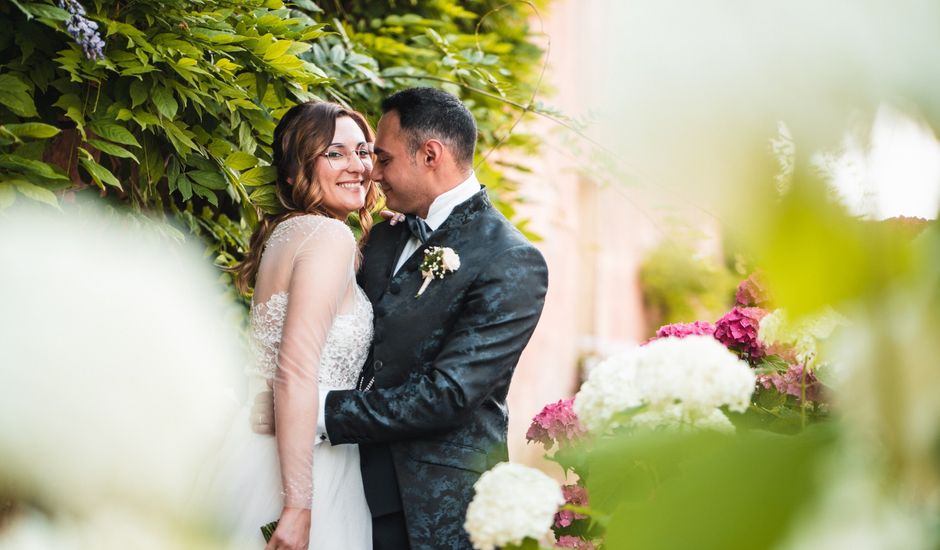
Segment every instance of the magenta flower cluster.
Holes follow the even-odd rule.
[[[535,416],[526,434],[527,441],[540,443],[549,451],[557,443],[559,447],[569,445],[575,442],[585,435],[586,431],[582,425],[573,409],[574,397],[566,400],[561,400],[556,403],[545,406],[542,411]]]
[[[798,398],[802,397],[802,389],[805,383],[805,396],[807,401],[813,401],[818,402],[820,399],[821,385],[815,375],[812,371],[807,371],[804,381],[803,370],[803,366],[799,365],[790,365],[787,371],[783,373],[779,373],[767,374],[758,376],[757,382],[766,389],[774,388],[777,392],[794,396]]]
[[[592,542],[576,536],[566,535],[559,537],[555,545],[556,548],[568,548],[578,550],[594,550],[596,548]]]
[[[565,500],[565,504],[569,504],[579,507],[585,507],[589,505],[588,497],[586,489],[576,484],[571,485],[564,485],[562,489]],[[555,514],[554,524],[556,528],[569,527],[575,520],[588,518],[588,516],[569,510],[561,510]]]
[[[705,321],[695,321],[691,323],[678,323],[661,326],[657,331],[656,335],[651,341],[660,338],[671,337],[682,338],[692,335],[705,335],[710,336],[714,334],[715,328],[713,324]]]
[[[762,277],[756,271],[750,275],[738,285],[736,293],[736,303],[740,306],[755,306],[764,307],[768,305],[770,301],[770,295]]]
[[[758,336],[760,320],[766,315],[766,311],[760,308],[752,307],[735,307],[715,323],[714,337],[727,347],[744,355],[749,360],[753,361],[762,358],[765,352],[764,347]]]

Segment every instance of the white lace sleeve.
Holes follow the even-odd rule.
[[[291,269],[288,288],[288,299],[274,380],[276,437],[286,506],[310,508],[313,493],[312,468],[319,400],[317,379],[323,347],[331,328],[345,301],[353,294],[356,243],[348,227],[343,223],[323,217],[305,216],[307,222],[297,225],[297,231],[304,231],[301,239],[292,239],[298,243],[291,258]]]

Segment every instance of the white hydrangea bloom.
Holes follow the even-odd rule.
[[[539,540],[549,532],[558,509],[565,501],[559,484],[541,471],[521,465],[504,462],[484,473],[474,485],[475,495],[468,508],[464,527],[469,534],[474,548],[478,550],[492,550],[496,547],[511,544],[519,544],[527,537]]]
[[[755,386],[756,378],[751,368],[711,336],[690,336],[683,338],[663,338],[609,359],[597,367],[575,397],[574,410],[589,431],[596,432],[617,426],[616,415],[641,405],[647,408],[631,419],[631,425],[654,427],[673,422],[695,427],[719,428],[727,432],[727,418],[717,409],[724,405],[735,411],[744,411],[748,406]]]
[[[643,404],[640,395],[636,392],[637,387],[635,379],[637,354],[635,350],[610,357],[592,369],[589,378],[581,387],[575,397],[573,408],[578,418],[590,432],[595,432],[618,426],[612,420],[617,414]]]
[[[709,416],[714,408],[726,405],[732,410],[742,412],[748,407],[755,386],[756,378],[751,368],[712,336],[690,336],[682,338],[661,338],[639,348],[638,353],[636,381],[639,393],[652,409],[660,410],[680,401],[687,415]]]
[[[736,430],[734,426],[721,410],[714,408],[706,415],[688,414],[680,403],[658,411],[648,411],[637,414],[631,418],[631,426],[639,429],[679,431],[694,430],[710,430],[722,433],[733,434]]]

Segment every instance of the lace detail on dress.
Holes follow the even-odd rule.
[[[247,373],[260,375],[267,379],[273,379],[276,372],[278,350],[282,334],[282,328],[286,316],[288,297],[287,292],[279,292],[272,295],[266,302],[257,305],[252,304],[250,315],[250,331],[249,346],[254,360]]]
[[[318,229],[323,226],[324,219],[331,219],[316,215],[295,215],[277,224],[265,244],[266,247],[276,244],[288,243],[297,236],[306,237],[313,234]],[[310,231],[291,231],[291,228],[298,227],[305,227]]]
[[[346,389],[354,388],[368,353],[373,335],[373,313],[371,304],[363,291],[356,285],[356,295],[354,308],[350,313],[337,316],[330,331],[321,355],[321,362],[318,380],[321,388]]]
[[[373,333],[373,314],[371,304],[363,291],[357,286],[354,306],[350,312],[337,315],[322,348],[318,379],[321,388],[344,389],[354,388],[363,364],[367,356]],[[248,373],[260,375],[267,379],[273,379],[277,369],[277,357],[289,296],[287,292],[279,292],[272,295],[266,302],[252,306],[250,317],[250,345],[254,358],[254,364]]]

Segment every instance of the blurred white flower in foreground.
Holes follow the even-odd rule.
[[[139,518],[124,524],[140,531],[184,532],[203,521],[211,521],[212,510],[193,500],[194,482],[204,459],[218,443],[232,410],[219,391],[233,386],[232,374],[238,374],[246,361],[238,332],[224,309],[211,270],[195,250],[167,243],[151,231],[101,222],[104,216],[12,212],[0,221],[0,286],[4,291],[4,305],[0,315],[0,484],[17,500],[51,512],[62,532],[76,547],[109,548],[106,533],[96,528],[97,538],[77,535],[83,522],[121,531],[121,518]],[[10,537],[43,523],[23,520],[9,528]],[[103,510],[108,510],[113,521],[101,521]],[[129,543],[112,540],[118,548]]]
[[[559,484],[542,472],[526,466],[503,462],[484,473],[474,485],[475,495],[468,508],[464,527],[469,534],[473,546],[478,550],[492,550],[496,547],[511,544],[521,544],[526,537],[541,540],[550,530],[556,513],[565,500]]]

